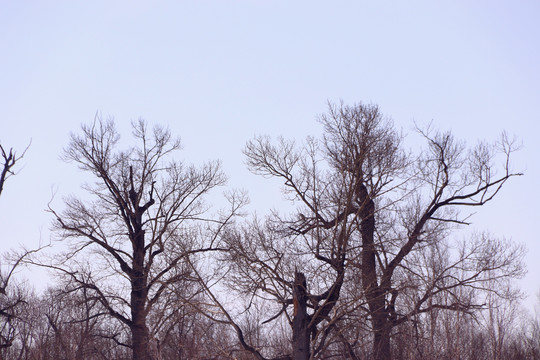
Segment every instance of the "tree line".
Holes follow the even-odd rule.
[[[506,183],[523,174],[512,170],[511,159],[518,146],[504,132],[498,142],[468,146],[448,132],[415,127],[425,145],[418,152],[406,149],[403,133],[374,105],[329,104],[329,111],[318,118],[324,130],[321,138],[308,138],[302,143],[259,135],[247,142],[243,150],[248,168],[257,175],[282,181],[284,198],[293,210],[286,214],[273,209],[263,218],[244,213],[248,198],[246,192],[226,188],[226,177],[218,160],[194,166],[175,158],[182,145],[168,129],[140,120],[132,123],[133,146],[121,148],[114,121],[98,118],[72,135],[62,157],[93,179],[83,186],[86,196],[65,198],[63,209],[50,208],[55,236],[63,245],[28,251],[5,260],[12,266],[1,274],[0,357],[7,359],[189,359],[540,359],[540,319],[524,315],[517,304],[521,294],[511,283],[525,274],[523,246],[486,232],[462,232],[471,222],[472,212],[495,199]],[[21,284],[7,285],[15,268],[24,265],[51,269],[59,279],[39,296]],[[3,163],[0,191],[21,156],[1,148]],[[227,206],[216,210],[212,203],[220,191]]]

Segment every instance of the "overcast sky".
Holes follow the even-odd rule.
[[[328,101],[377,103],[406,133],[410,131],[414,121],[453,131],[457,137],[473,143],[478,139],[494,140],[503,129],[519,137],[525,146],[515,157],[515,170],[524,170],[526,176],[513,179],[493,203],[478,210],[473,226],[526,244],[529,250],[527,261],[529,273],[521,284],[530,294],[540,290],[539,202],[540,108],[540,1],[256,1],[48,1],[0,0],[0,144],[22,151],[31,140],[32,145],[19,165],[20,174],[8,180],[0,201],[0,246],[5,249],[23,244],[32,247],[50,238],[50,217],[44,210],[55,191],[54,207],[62,209],[62,197],[72,193],[79,194],[84,177],[73,165],[58,160],[71,132],[79,130],[80,124],[91,122],[97,112],[115,118],[121,131],[128,137],[129,122],[140,117],[169,127],[174,134],[181,136],[185,149],[180,156],[193,163],[220,158],[233,186],[249,189],[253,208],[262,213],[279,204],[279,187],[247,173],[240,149],[256,133],[298,138],[321,133],[315,117],[326,110]]]

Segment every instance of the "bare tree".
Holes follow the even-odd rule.
[[[347,356],[355,358],[354,339],[344,339],[345,330],[340,327],[349,314],[364,312],[372,333],[372,359],[391,359],[391,336],[394,328],[435,309],[469,313],[483,306],[479,297],[469,296],[469,290],[498,291],[493,282],[523,275],[522,248],[486,234],[473,235],[471,239],[460,243],[452,235],[457,228],[469,224],[469,213],[461,214],[460,209],[477,208],[491,201],[511,177],[522,175],[511,171],[509,158],[517,146],[505,134],[496,145],[481,143],[468,150],[463,143],[455,141],[451,134],[417,129],[428,146],[418,156],[404,150],[403,137],[375,105],[330,106],[329,113],[321,116],[325,136],[321,140],[309,139],[303,148],[283,139],[275,146],[268,138],[259,137],[249,142],[245,150],[250,169],[257,174],[283,179],[286,196],[298,207],[292,217],[270,216],[266,227],[250,226],[251,230],[228,235],[234,250],[229,261],[236,270],[230,272],[235,286],[260,298],[273,299],[281,309],[269,321],[284,315],[291,320],[294,360],[320,357],[333,338],[347,345]],[[432,263],[435,258],[446,260],[440,264]],[[293,312],[287,309],[294,304]]]
[[[218,235],[231,221],[241,204],[240,198],[231,196],[231,210],[216,216],[209,214],[210,208],[203,199],[211,190],[225,183],[225,177],[221,171],[219,162],[210,162],[198,168],[170,158],[180,147],[180,141],[172,137],[169,131],[157,126],[150,130],[142,119],[132,124],[136,146],[123,150],[118,149],[120,137],[112,120],[105,121],[98,117],[92,124],[82,126],[82,135],[72,134],[70,142],[64,153],[65,160],[75,162],[82,171],[93,177],[95,183],[83,185],[89,196],[82,198],[69,197],[65,201],[65,210],[61,212],[50,209],[56,220],[54,226],[67,250],[49,263],[43,265],[57,270],[70,281],[69,291],[84,290],[90,300],[97,299],[108,315],[130,329],[131,339],[127,344],[120,338],[114,338],[120,345],[132,347],[133,359],[156,359],[157,355],[151,345],[155,341],[148,325],[148,318],[162,297],[172,285],[182,281],[189,281],[189,273],[180,265],[189,258],[194,261],[204,253],[219,250]]]
[[[21,155],[17,155],[16,151],[11,148],[7,152],[0,143],[0,151],[2,159],[2,169],[0,173],[0,195],[2,194],[5,181],[10,177],[15,174],[13,170],[15,166],[24,156],[30,145],[25,149]]]
[[[12,252],[3,254],[2,265],[2,269],[0,269],[0,315],[2,319],[0,322],[0,349],[12,346],[16,333],[16,329],[14,325],[21,309],[18,309],[25,304],[25,297],[26,293],[22,286],[8,287],[13,276],[26,256],[33,252],[31,251],[25,251],[20,254]],[[2,160],[2,167],[0,171],[0,195],[2,194],[5,182],[8,178],[15,174],[14,168],[24,156],[30,145],[25,149],[21,155],[17,155],[16,151],[11,148],[7,151],[0,143],[0,152]],[[0,351],[0,360],[2,355]]]

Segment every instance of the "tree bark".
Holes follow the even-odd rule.
[[[133,189],[133,184],[130,193],[130,199],[133,205],[136,210],[132,217],[131,221],[134,229],[134,235],[132,240],[133,252],[133,258],[132,267],[133,273],[131,279],[131,303],[132,323],[131,327],[133,352],[133,360],[152,360],[149,343],[149,331],[146,323],[147,311],[146,307],[148,291],[147,271],[145,271],[145,233],[142,224],[142,214],[153,202],[152,198],[145,206],[139,206],[137,195]]]
[[[362,278],[362,283],[369,309],[372,326],[374,335],[373,340],[373,356],[374,360],[391,360],[390,342],[391,324],[385,306],[385,290],[378,284],[377,275],[376,251],[374,242],[375,222],[375,205],[373,201],[370,197],[367,189],[364,184],[360,183],[357,188],[357,195],[360,206],[360,215],[361,219],[360,229],[363,247],[361,256],[362,262],[361,268]]]
[[[300,272],[295,272],[295,278],[293,286],[293,303],[294,307],[293,320],[293,360],[309,360],[311,354],[310,347],[310,330],[308,327],[310,321],[310,317],[307,312],[307,299],[308,301],[306,286],[306,280],[304,274]]]
[[[382,315],[372,315],[372,322],[374,329],[374,340],[373,347],[374,357],[373,355],[374,360],[389,360],[392,358],[391,353],[390,338],[391,330],[392,326],[386,318],[386,314]]]
[[[130,327],[132,335],[133,360],[151,360],[152,358],[149,347],[149,331],[146,322],[146,285],[145,277],[141,273],[132,280],[131,303],[132,323]]]
[[[152,357],[149,351],[149,334],[148,329],[145,324],[141,324],[137,325],[134,324],[131,328],[132,337],[133,345],[132,343],[133,355],[133,360],[152,360]]]

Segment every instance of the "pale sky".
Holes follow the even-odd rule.
[[[86,178],[72,165],[58,160],[62,149],[68,142],[70,132],[78,131],[81,123],[91,122],[98,111],[105,117],[113,116],[125,137],[129,136],[129,122],[140,117],[168,127],[182,138],[185,150],[180,155],[191,163],[221,158],[232,187],[242,187],[251,192],[252,208],[262,213],[280,204],[278,183],[257,178],[245,169],[241,148],[256,133],[300,138],[321,133],[315,117],[326,110],[327,101],[375,103],[407,133],[415,122],[426,123],[433,120],[435,126],[472,143],[479,139],[494,140],[503,129],[523,140],[524,147],[515,157],[515,170],[523,170],[526,176],[512,180],[489,206],[479,209],[472,226],[527,244],[529,275],[519,284],[532,295],[540,289],[539,202],[540,156],[540,1],[492,1],[232,1],[24,1],[0,0],[0,144],[22,151],[32,139],[32,145],[19,167],[20,173],[8,180],[0,200],[0,239],[3,250],[22,244],[31,247],[49,239],[51,218],[44,210],[55,191],[54,208],[62,209],[62,196],[83,193],[79,186]]]

